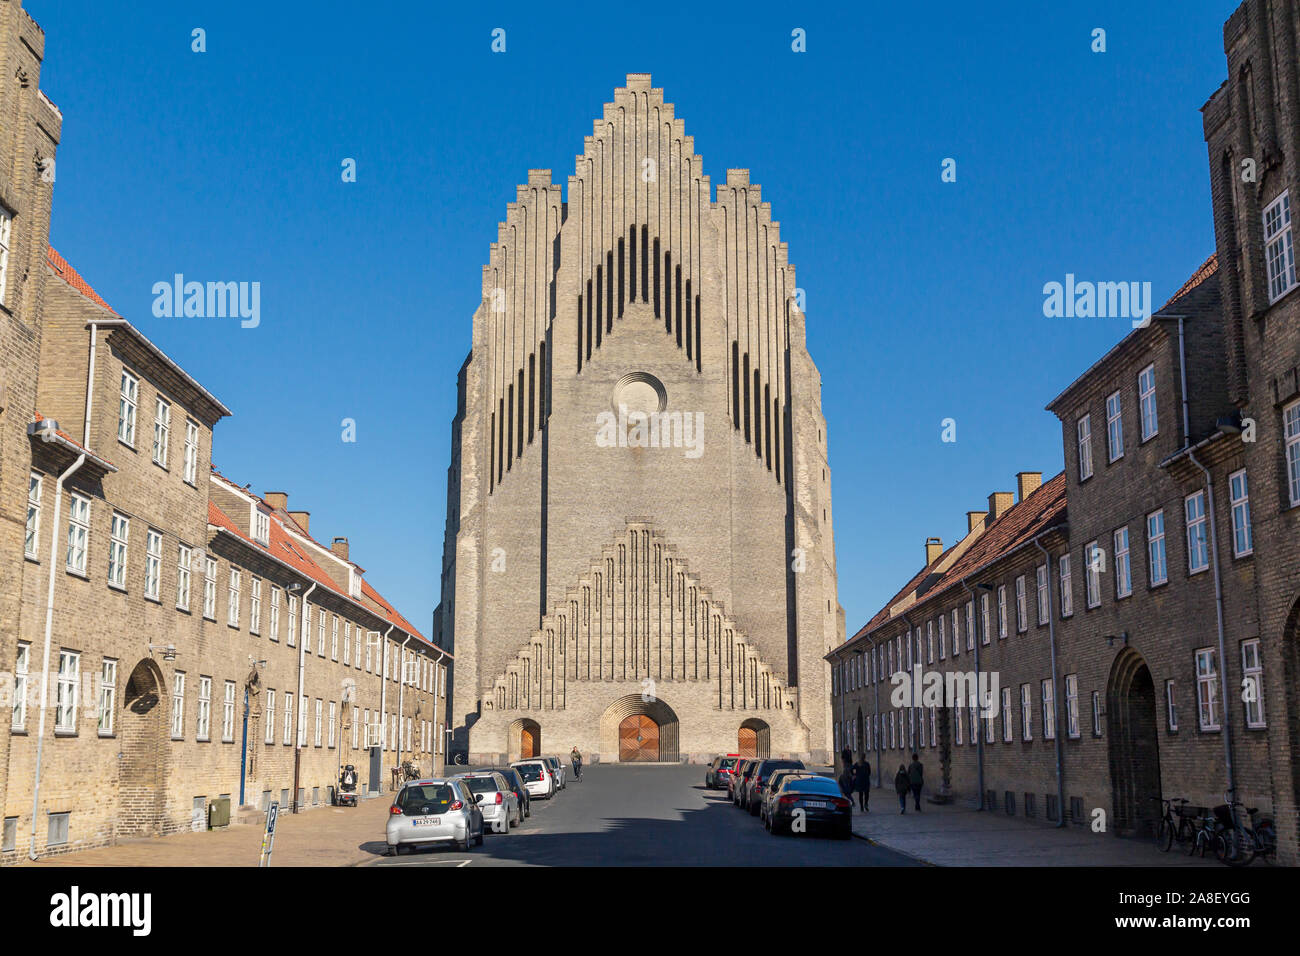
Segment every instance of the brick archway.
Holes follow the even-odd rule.
[[[657,751],[652,758],[659,762],[677,762],[679,758],[679,728],[677,716],[671,707],[660,699],[645,700],[641,694],[631,694],[619,698],[608,706],[601,718],[601,752],[612,756],[627,752],[629,757],[620,759],[651,759],[646,753],[638,751],[636,755],[620,744],[620,729],[631,726],[625,723],[632,717],[643,717],[655,725],[657,736]],[[643,731],[648,728],[648,724],[639,724]]]
[[[164,692],[164,675],[152,659],[140,660],[132,671],[125,688],[119,731],[121,758],[118,769],[118,788],[120,807],[116,826],[118,836],[142,836],[160,833],[163,829],[164,761],[164,745],[167,729],[167,717]]]
[[[540,756],[542,752],[542,733],[541,728],[537,721],[527,718],[521,718],[512,722],[508,730],[507,751],[508,760],[512,762],[516,760]]]
[[[1159,759],[1157,701],[1152,675],[1143,657],[1131,648],[1125,648],[1112,663],[1107,692],[1107,733],[1115,833],[1143,832],[1153,826],[1158,819],[1160,806],[1154,799],[1161,796],[1162,783]]]

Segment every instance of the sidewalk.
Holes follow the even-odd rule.
[[[272,867],[312,866],[317,867],[355,866],[374,859],[385,851],[385,823],[391,802],[389,793],[376,798],[361,800],[357,808],[318,807],[295,815],[286,811],[279,815],[272,859]],[[219,830],[181,833],[167,837],[129,840],[113,846],[62,854],[19,866],[106,867],[145,867],[168,866],[219,867],[258,866],[265,819],[257,825],[235,825]]]
[[[1193,858],[1176,846],[1168,853],[1159,852],[1152,841],[1135,838],[1118,838],[1109,833],[1095,833],[1087,826],[1071,824],[1058,829],[1054,822],[1007,816],[1003,811],[980,811],[961,803],[938,805],[922,800],[923,812],[916,813],[909,795],[907,814],[899,814],[895,792],[881,788],[872,791],[871,812],[854,811],[853,822],[854,835],[936,866],[1220,866],[1211,854]]]

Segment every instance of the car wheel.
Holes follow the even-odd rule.
[[[850,827],[846,827],[836,832],[837,838],[841,840],[849,840],[852,836],[852,832]]]
[[[397,847],[394,845],[387,845],[385,856],[397,856]]]
[[[477,836],[476,836],[474,841],[476,846],[482,846],[484,839],[484,831],[481,823]]]
[[[463,839],[455,841],[455,846],[458,851],[465,852],[469,852],[470,848],[470,840],[468,828],[467,827],[466,835]]]

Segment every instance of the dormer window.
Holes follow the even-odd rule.
[[[269,546],[269,516],[254,506],[253,515],[252,532],[252,536],[256,542],[265,546]]]
[[[349,569],[349,593],[352,598],[361,598],[362,585],[361,576],[355,569]]]

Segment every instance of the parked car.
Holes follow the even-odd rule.
[[[745,788],[745,799],[744,806],[751,815],[758,815],[764,791],[769,777],[774,770],[785,768],[803,770],[805,766],[802,761],[795,759],[768,758],[760,761],[751,773]]]
[[[788,776],[818,776],[816,772],[791,768],[782,768],[773,771],[766,784],[760,804],[759,817],[765,821],[774,794]]]
[[[461,774],[454,778],[465,781],[483,816],[485,823],[489,825],[494,833],[508,833],[511,827],[521,824],[523,819],[522,809],[512,787],[501,773],[494,771]]]
[[[801,818],[804,832],[829,831],[842,840],[851,838],[852,802],[841,793],[838,782],[820,775],[787,775],[780,782],[780,787],[769,804],[765,827],[773,834],[790,833],[795,820]]]
[[[716,756],[710,763],[706,771],[705,780],[705,786],[709,789],[725,788],[725,777],[730,775],[736,763],[739,759],[739,755],[733,754]]]
[[[514,767],[503,767],[493,768],[496,772],[501,773],[514,791],[522,809],[523,817],[529,817],[531,813],[531,796],[521,776]]]
[[[521,776],[531,796],[546,799],[551,798],[558,788],[556,779],[548,763],[539,758],[517,761],[511,765]]]
[[[398,855],[403,847],[416,847],[451,841],[461,851],[469,851],[471,839],[476,846],[483,843],[484,817],[465,781],[454,779],[423,779],[407,782],[394,798],[386,824],[387,855]]]
[[[739,761],[729,782],[729,794],[734,805],[738,807],[742,806],[742,797],[745,783],[759,761],[755,758],[747,758]]]
[[[551,755],[539,758],[547,762],[558,783],[558,789],[565,789],[567,785],[567,777],[565,765],[557,756]]]

